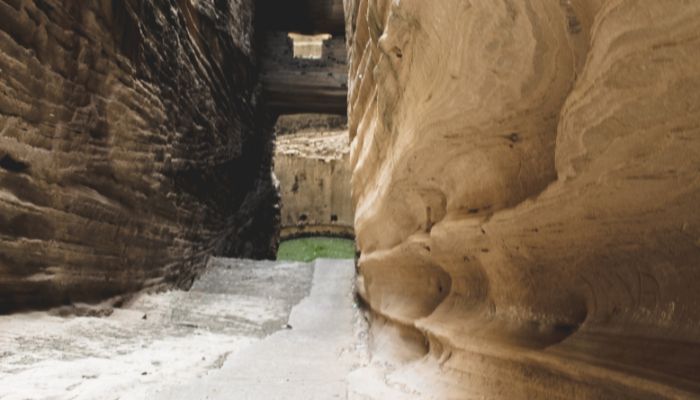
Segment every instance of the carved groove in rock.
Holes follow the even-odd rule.
[[[438,398],[564,399],[579,398],[688,398],[700,395],[700,297],[698,293],[700,249],[699,183],[700,161],[700,5],[685,1],[620,0],[540,1],[490,1],[352,0],[345,2],[350,65],[348,94],[356,238],[362,254],[359,263],[361,294],[374,313],[406,332],[421,331],[431,351],[417,369],[432,363],[435,368],[409,384],[432,387]]]

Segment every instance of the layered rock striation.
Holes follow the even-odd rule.
[[[212,254],[261,258],[274,256],[278,223],[277,194],[271,179],[272,128],[260,102],[255,60],[252,0],[142,1],[0,0],[0,312],[26,307],[39,307],[75,301],[90,301],[143,288],[176,284],[186,287]]]
[[[700,4],[679,0],[476,1],[352,0],[346,2],[347,33],[350,55],[349,116],[355,231],[361,255],[359,263],[361,294],[374,313],[403,338],[424,348],[414,368],[440,368],[430,385],[435,398],[487,398],[491,399],[688,398],[700,396],[700,215],[696,210],[700,197]]]

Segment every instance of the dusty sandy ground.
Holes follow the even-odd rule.
[[[159,391],[153,394],[151,398],[157,400],[317,400],[350,399],[349,375],[355,369],[368,363],[367,327],[361,312],[356,305],[353,290],[355,278],[355,268],[353,260],[317,260],[314,264],[313,283],[309,295],[294,306],[289,317],[288,328],[278,331],[228,358],[220,369],[209,371],[204,377],[185,382],[178,387]]]
[[[291,308],[309,293],[312,276],[312,265],[296,263],[262,263],[217,259],[212,262],[207,272],[189,292],[177,291],[139,296],[124,308],[115,310],[109,317],[60,317],[57,312],[36,312],[0,317],[0,399],[147,399],[147,393],[194,379],[222,366],[225,360],[265,336],[284,327]]]
[[[86,307],[0,316],[0,400],[46,399],[117,400],[167,399],[298,400],[343,398],[350,400],[404,400],[433,399],[415,388],[422,368],[402,368],[402,357],[390,342],[370,338],[365,314],[358,308],[353,296],[354,268],[352,261],[326,261],[323,268],[342,267],[331,273],[319,271],[315,264],[262,262],[213,258],[204,274],[190,290],[138,295],[123,308]],[[75,316],[85,313],[112,313],[102,317]]]

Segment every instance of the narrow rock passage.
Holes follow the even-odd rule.
[[[347,399],[349,390],[347,378],[351,371],[366,362],[366,330],[353,299],[354,266],[351,260],[317,260],[315,264],[313,280],[310,294],[292,309],[288,327],[248,347],[235,356],[228,359],[221,369],[210,373],[202,379],[169,390],[161,391],[153,398],[166,399],[219,399],[256,400],[295,399],[314,400]]]

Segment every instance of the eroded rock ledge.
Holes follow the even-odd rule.
[[[688,398],[700,395],[700,268],[700,215],[697,210],[700,199],[700,4],[679,0],[480,1],[346,0],[350,56],[349,121],[352,142],[353,190],[362,295],[374,312],[402,331],[402,337],[427,342],[419,369],[431,365],[442,372],[423,375],[436,398],[536,399],[607,398]]]
[[[274,257],[278,224],[277,195],[271,180],[272,130],[258,105],[259,87],[255,70],[252,0],[217,2],[211,0],[189,1],[116,1],[0,0],[0,311],[75,301],[87,301],[148,287],[171,284],[187,285],[211,254],[252,257]]]

